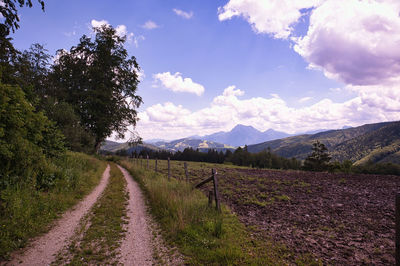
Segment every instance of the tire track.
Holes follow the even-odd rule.
[[[152,233],[150,227],[150,219],[147,213],[144,198],[138,185],[124,168],[118,166],[127,181],[127,188],[129,195],[129,199],[127,215],[129,218],[129,223],[126,228],[127,230],[126,235],[121,245],[119,262],[124,265],[153,265],[153,258]]]
[[[74,235],[75,230],[78,226],[81,219],[91,208],[104,190],[108,183],[110,175],[110,167],[108,164],[107,167],[103,174],[101,181],[92,192],[88,195],[79,203],[70,210],[63,214],[62,218],[58,220],[53,228],[46,234],[36,239],[25,249],[21,252],[18,252],[12,255],[12,259],[8,264],[15,265],[50,265],[55,259],[56,254],[65,246],[68,245],[70,238]]]

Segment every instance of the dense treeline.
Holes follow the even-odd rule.
[[[18,7],[33,6],[31,0],[5,0],[0,6],[1,21],[0,26],[0,190],[16,184],[30,184],[39,190],[43,189],[47,190],[54,181],[61,178],[52,161],[64,155],[66,150],[93,153],[98,151],[101,142],[113,132],[122,138],[129,125],[135,125],[137,118],[136,108],[142,103],[142,98],[135,93],[139,82],[138,75],[139,67],[135,57],[129,57],[124,45],[127,36],[120,36],[109,24],[93,29],[94,35],[81,37],[78,44],[69,50],[59,50],[53,63],[52,57],[41,44],[33,44],[28,50],[20,51],[14,48],[10,34],[19,28]],[[44,2],[39,0],[40,5],[44,10]]]
[[[225,153],[211,149],[207,152],[202,152],[197,149],[187,148],[182,152],[180,151],[174,153],[166,150],[157,151],[146,149],[141,150],[139,153],[135,152],[129,154],[127,150],[118,150],[115,155],[124,156],[129,156],[137,158],[146,158],[167,160],[169,158],[172,160],[217,163],[229,163],[240,166],[245,166],[255,168],[280,169],[287,169],[311,171],[320,171],[350,173],[372,174],[393,175],[400,175],[400,165],[389,163],[373,163],[371,160],[364,164],[358,165],[354,165],[350,160],[330,162],[330,157],[327,149],[324,144],[317,141],[313,144],[312,152],[303,162],[294,158],[289,159],[272,153],[269,149],[256,153],[249,153],[246,146],[243,148],[239,147],[232,153],[229,149]]]
[[[290,159],[285,158],[272,153],[269,149],[258,153],[251,153],[247,151],[247,145],[243,148],[239,147],[233,152],[228,149],[225,153],[219,150],[219,152],[213,149],[208,150],[208,152],[202,152],[197,149],[189,148],[185,148],[182,152],[180,151],[173,153],[169,151],[161,150],[162,151],[144,150],[139,153],[134,152],[129,155],[127,150],[121,150],[116,152],[117,155],[124,156],[141,157],[145,159],[148,155],[150,159],[161,159],[165,160],[169,158],[172,160],[217,163],[231,163],[240,166],[246,166],[256,168],[285,169],[301,169],[301,162],[294,158]]]

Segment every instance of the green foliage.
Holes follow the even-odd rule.
[[[69,52],[62,50],[58,50],[58,59],[55,64],[52,78],[57,89],[55,97],[71,104],[80,118],[82,125],[95,136],[95,147],[97,151],[102,141],[114,131],[118,136],[123,137],[128,125],[135,125],[137,120],[137,113],[135,109],[142,103],[141,97],[135,94],[139,82],[138,75],[139,67],[134,56],[129,58],[124,45],[127,38],[118,36],[111,25],[93,29],[97,32],[94,40],[84,35],[77,46],[71,48]]]
[[[14,183],[25,182],[30,182],[37,185],[40,189],[43,185],[40,180],[45,180],[39,176],[45,175],[50,165],[45,159],[61,155],[64,151],[63,137],[54,124],[41,112],[35,112],[34,107],[25,99],[23,91],[19,87],[6,85],[0,83],[0,188]]]
[[[10,252],[26,245],[28,239],[45,232],[52,221],[57,218],[59,214],[75,204],[93,189],[94,186],[98,183],[105,168],[106,164],[98,160],[83,154],[70,152],[57,158],[52,158],[44,178],[53,175],[58,177],[52,181],[54,185],[46,191],[39,190],[32,188],[32,184],[22,183],[17,186],[8,186],[0,191],[0,260],[5,259]]]
[[[323,171],[328,170],[329,166],[329,162],[331,158],[328,154],[328,150],[324,144],[318,141],[317,140],[314,144],[313,142],[312,154],[307,157],[304,162],[304,168],[305,170],[318,171]]]
[[[332,172],[339,172],[350,173],[352,172],[352,168],[353,164],[350,160],[345,160],[345,161],[341,163],[341,162],[336,161],[330,164],[329,167],[329,171]]]
[[[70,150],[74,151],[90,153],[93,152],[94,148],[95,139],[93,135],[84,128],[81,124],[79,116],[75,112],[73,107],[69,104],[65,102],[61,102],[51,99],[47,99],[43,107],[45,110],[47,115],[51,120],[55,122],[57,126],[65,137],[65,141],[66,145]]]
[[[400,175],[400,165],[396,164],[388,163],[374,163],[370,161],[366,163],[361,165],[354,165],[352,168],[352,172],[357,173],[370,174],[391,175]]]
[[[270,149],[266,150],[256,153],[249,153],[247,150],[247,145],[243,149],[240,147],[229,157],[228,157],[231,162],[236,165],[243,166],[248,166],[260,168],[281,169],[299,169],[302,163],[294,158],[288,159],[277,155],[272,153]]]

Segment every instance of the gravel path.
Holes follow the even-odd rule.
[[[122,172],[127,182],[127,187],[129,195],[129,199],[127,215],[129,218],[129,223],[127,227],[127,232],[125,238],[122,243],[120,253],[120,257],[119,261],[124,265],[153,265],[153,258],[152,233],[150,227],[150,222],[151,220],[147,213],[144,198],[138,185],[124,168],[118,166]]]
[[[105,188],[108,182],[110,175],[110,166],[108,165],[99,184],[94,190],[72,209],[66,212],[62,217],[49,232],[33,241],[29,247],[22,252],[18,252],[12,256],[11,265],[48,265],[53,262],[58,251],[68,244],[68,240],[72,237],[81,219],[91,208]]]

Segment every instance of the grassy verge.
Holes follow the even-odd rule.
[[[106,166],[106,163],[84,154],[70,152],[61,158],[57,159],[54,163],[54,171],[57,175],[57,179],[51,189],[44,191],[37,190],[28,185],[10,187],[0,191],[0,260],[7,259],[10,252],[26,245],[27,240],[42,233],[46,232],[49,228],[50,223],[66,210],[75,204],[93,189],[99,181]]]
[[[69,246],[68,249],[60,254],[56,263],[65,263],[66,261],[73,265],[78,265],[87,264],[91,265],[110,264],[116,264],[117,249],[124,234],[123,226],[126,222],[126,208],[128,197],[126,190],[126,182],[121,172],[115,164],[111,164],[110,180],[102,195],[98,200],[90,212],[81,223],[80,230],[74,240]]]
[[[178,246],[182,254],[186,256],[188,264],[225,265],[241,265],[245,264],[262,265],[278,265],[287,264],[286,258],[289,253],[285,248],[269,241],[261,241],[247,232],[236,216],[232,214],[226,206],[222,206],[222,214],[217,213],[214,208],[208,208],[208,199],[199,190],[193,190],[190,185],[175,179],[167,180],[164,175],[157,174],[152,171],[137,168],[130,161],[123,161],[122,165],[130,171],[132,175],[140,184],[147,196],[152,213],[159,223],[167,240]]]

